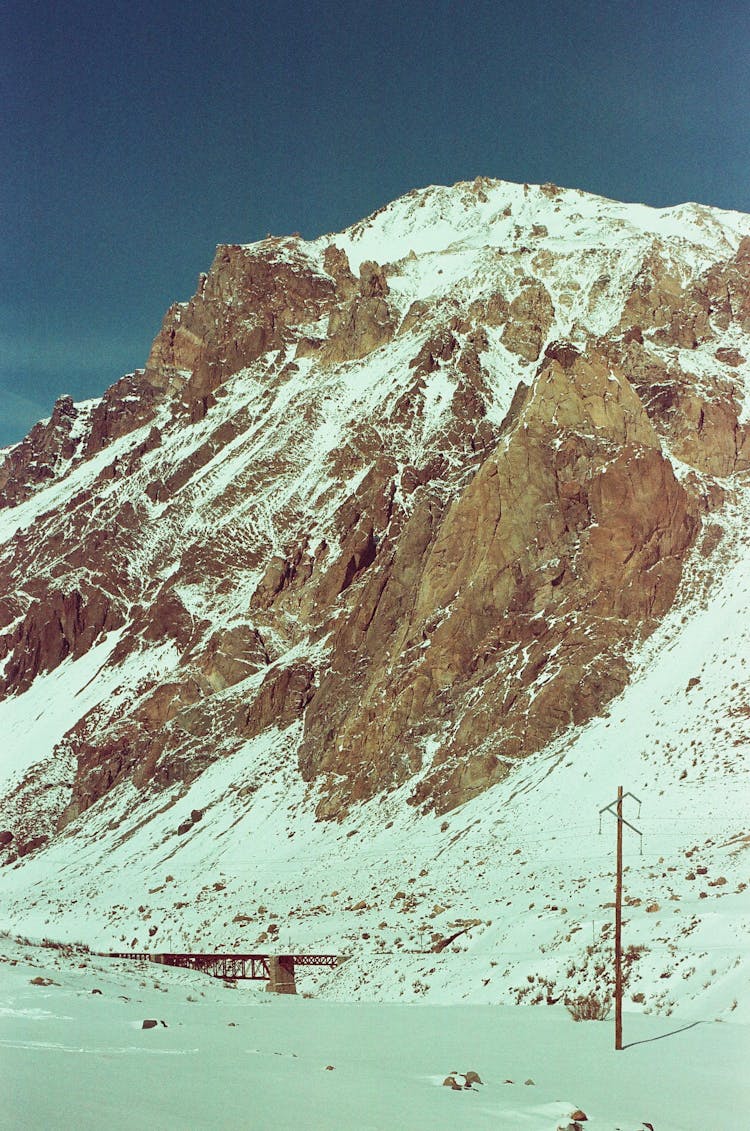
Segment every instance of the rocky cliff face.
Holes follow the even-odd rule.
[[[579,192],[482,180],[415,192],[344,233],[316,240],[270,239],[249,247],[221,246],[191,301],[170,308],[143,370],[122,379],[98,403],[78,406],[65,397],[0,466],[0,695],[23,696],[40,676],[97,651],[100,698],[71,719],[46,755],[71,770],[39,828],[15,830],[21,835],[61,830],[119,784],[148,792],[187,782],[261,733],[284,735],[320,819],[338,819],[360,801],[402,786],[411,804],[446,812],[512,773],[519,761],[599,714],[628,681],[632,653],[673,603],[687,553],[698,543],[708,555],[721,534],[711,515],[745,481],[750,462],[747,400],[750,348],[750,219],[693,205],[659,211],[609,202]]]

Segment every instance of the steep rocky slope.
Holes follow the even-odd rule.
[[[6,855],[20,877],[47,836],[70,852],[92,834],[121,838],[124,813],[175,822],[180,797],[206,795],[232,766],[238,820],[260,812],[263,783],[282,782],[294,804],[285,820],[289,838],[328,824],[355,823],[362,803],[393,803],[433,822],[473,799],[511,797],[525,764],[579,737],[630,685],[649,639],[670,611],[678,618],[700,575],[709,590],[735,558],[750,459],[747,399],[750,350],[750,218],[694,205],[656,211],[564,189],[483,180],[411,193],[346,232],[312,241],[270,238],[253,246],[221,246],[191,301],[169,309],[144,369],[122,379],[98,402],[77,405],[65,397],[0,466],[0,690],[10,741],[0,822]]]

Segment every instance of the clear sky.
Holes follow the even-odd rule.
[[[63,391],[78,399],[99,394],[122,374],[142,365],[168,304],[190,297],[218,242],[245,242],[297,230],[307,237],[338,230],[414,187],[487,175],[522,182],[550,182],[659,206],[691,200],[750,212],[750,5],[749,1],[467,0],[286,0],[233,2],[6,0],[0,7],[0,233],[3,271],[0,287],[0,444],[19,439]]]

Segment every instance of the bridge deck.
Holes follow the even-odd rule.
[[[240,979],[267,980],[271,978],[270,965],[275,959],[293,975],[294,966],[326,966],[333,969],[343,960],[340,956],[328,954],[286,954],[274,956],[268,954],[171,952],[109,952],[107,957],[155,962],[160,964],[203,971],[214,977],[230,980]]]

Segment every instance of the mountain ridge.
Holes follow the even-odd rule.
[[[8,892],[66,846],[116,834],[133,805],[169,837],[159,815],[191,796],[233,764],[247,817],[264,813],[263,790],[290,794],[289,833],[331,840],[381,804],[418,838],[419,821],[442,823],[475,807],[483,827],[494,797],[513,797],[515,779],[600,721],[631,685],[651,635],[659,632],[703,560],[719,581],[742,536],[732,508],[743,507],[750,457],[747,384],[750,341],[750,218],[691,205],[654,211],[548,185],[527,186],[482,179],[415,191],[332,238],[269,238],[254,245],[220,245],[192,300],[169,309],[144,367],[81,408],[65,397],[0,466],[0,576],[0,686],[16,752],[0,813],[13,838],[6,846]],[[23,750],[23,699],[59,678],[86,708],[51,703],[37,758]]]

